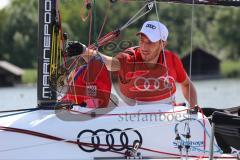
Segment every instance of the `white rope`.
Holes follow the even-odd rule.
[[[193,47],[193,36],[194,22],[194,18],[195,4],[195,0],[192,0],[192,5],[191,20],[191,33],[190,37],[191,35],[190,50],[190,57],[189,72],[189,77],[191,81],[192,78],[192,61]],[[190,86],[189,89],[189,102],[191,102],[191,97],[190,95],[191,91]]]
[[[149,2],[145,4],[133,17],[129,19],[129,21],[122,26],[119,30],[121,31],[128,27],[142,17],[149,13],[149,12],[153,9],[149,7],[147,11],[141,14],[140,14],[145,8],[146,10],[147,5],[148,7],[150,3],[151,4],[153,2]]]
[[[161,45],[162,49],[162,53],[164,61],[164,65],[167,69],[166,74],[167,74],[166,77],[169,83],[169,72],[167,64],[165,52],[165,47],[164,49],[163,43],[161,43],[162,47]],[[155,9],[157,18],[160,23],[160,20],[158,10],[157,2],[158,1],[154,0]],[[172,91],[170,89],[170,96],[172,103],[176,100],[174,99]],[[160,28],[159,26],[160,37],[162,37],[161,33],[162,34],[161,30],[160,32]],[[174,111],[174,106],[173,108],[173,113]]]
[[[193,30],[194,20],[195,2],[196,1],[192,0],[191,16],[191,27],[190,31],[191,29],[190,40],[191,38],[190,47],[190,57],[189,72],[189,77],[191,81],[192,75],[192,59],[193,43]],[[190,125],[189,127],[191,116],[192,116],[190,112],[188,114],[188,121],[186,122],[187,128],[189,131],[190,133]],[[190,84],[188,90],[189,90],[188,94],[189,93],[188,97],[189,103],[190,106],[191,102],[191,87]],[[186,156],[185,158],[188,159],[188,153],[187,151]],[[205,149],[204,152],[205,154]]]

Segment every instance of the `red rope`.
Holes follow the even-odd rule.
[[[83,142],[79,142],[70,140],[68,140],[54,136],[47,134],[42,133],[29,130],[16,128],[0,126],[0,130],[6,131],[19,133],[23,134],[30,135],[42,138],[44,138],[57,141],[63,141],[67,143],[75,144],[79,144],[89,147],[93,147],[94,149],[94,144],[87,143]],[[123,153],[115,151],[110,150],[110,152],[121,154],[123,154]],[[104,144],[99,144],[99,146],[107,146]],[[118,146],[120,145],[116,145],[114,146]]]
[[[92,13],[93,12],[89,11],[90,17],[90,22],[89,35],[89,40],[88,45],[92,44],[91,43],[92,27],[93,18]]]
[[[107,11],[105,13],[104,20],[101,28],[99,33],[98,40],[100,38],[104,27],[108,18],[108,11],[110,8],[110,3],[109,1],[108,5],[109,3]]]
[[[198,107],[200,111],[200,112],[202,115],[203,122],[204,128],[205,130],[206,128],[206,123],[204,118],[204,114],[202,108],[200,107]],[[204,129],[204,152],[206,148],[206,132]]]
[[[89,143],[82,142],[78,143],[77,141],[68,140],[47,134],[42,133],[28,130],[24,129],[15,128],[9,127],[0,126],[0,130],[12,132],[20,133],[28,135],[30,135],[34,136],[48,139],[58,141],[63,141],[67,143],[77,144],[81,144],[86,146],[89,147],[94,147],[94,145]],[[181,155],[179,154],[172,153],[168,152],[164,152],[147,148],[141,147],[140,149],[148,151],[157,153],[162,154],[173,156],[176,156],[177,158],[181,158]],[[228,157],[221,157],[215,156],[214,158],[232,159],[236,159],[238,157],[232,157],[234,156]],[[124,153],[114,151],[110,150],[109,152],[117,153],[120,154],[124,155]],[[196,158],[199,156],[190,155],[188,157]],[[98,146],[105,146],[105,144],[101,144]],[[208,156],[204,156],[203,158],[209,158]],[[116,145],[114,146],[118,146],[120,145]]]

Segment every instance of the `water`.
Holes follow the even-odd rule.
[[[37,90],[36,86],[19,86],[17,87],[8,87],[0,88],[0,110],[21,109],[19,108],[32,108],[37,106]]]
[[[196,88],[198,96],[198,104],[202,107],[207,107],[224,108],[240,106],[240,79],[220,79],[218,80],[210,80],[198,81],[194,81],[194,84]],[[178,101],[182,102],[184,99],[181,93],[181,91],[179,87],[178,86],[177,93],[177,101]]]
[[[221,79],[217,80],[210,80],[198,81],[194,81],[194,84],[197,90],[198,96],[199,105],[202,107],[209,107],[224,108],[231,107],[240,106],[240,79]],[[24,108],[31,108],[37,106],[37,90],[36,86],[21,86],[15,87],[0,88],[0,110],[6,110]],[[181,93],[181,90],[178,85],[177,90],[176,98],[178,102],[184,102],[184,99]]]

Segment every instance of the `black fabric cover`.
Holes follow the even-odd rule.
[[[212,123],[216,124],[215,125],[215,136],[217,140],[219,146],[223,151],[225,153],[231,153],[231,150],[229,146],[230,146],[238,150],[240,150],[240,118],[239,116],[235,116],[230,114],[217,111],[215,111],[212,115]]]

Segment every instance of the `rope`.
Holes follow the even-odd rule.
[[[4,111],[0,111],[0,115],[1,113],[5,113],[18,112],[23,111],[34,110],[38,110],[38,108],[27,108],[29,109],[24,109],[10,110]]]
[[[101,28],[97,39],[99,39],[101,36],[105,25],[108,18],[108,12],[110,8],[110,7],[111,6],[109,2],[108,5],[109,3],[107,11],[106,10],[105,14],[102,26]]]
[[[90,20],[89,24],[90,22],[89,35],[89,40],[88,45],[92,44],[91,43],[91,39],[92,29],[92,24],[93,18],[91,10],[89,13],[90,15]]]
[[[192,0],[191,19],[191,36],[190,34],[191,42],[191,46],[190,57],[189,76],[191,80],[192,72],[192,59],[193,43],[193,33],[194,17],[194,13],[195,9],[194,6],[195,2],[196,1]],[[188,89],[189,91],[188,100],[189,98],[189,102],[191,105],[191,87],[190,84]],[[186,123],[189,131],[190,131],[190,127],[189,125],[190,121],[188,120]],[[192,118],[191,117],[191,113],[188,113],[188,119]],[[205,152],[205,143],[204,145],[204,154]],[[205,133],[204,135],[204,141],[205,139]]]
[[[19,112],[17,113],[9,114],[0,116],[0,118],[10,117],[11,116],[18,115],[26,113],[36,111],[40,109],[38,108],[33,108],[29,109],[24,109],[18,110],[4,111],[0,112],[0,113],[4,113],[5,111],[5,113],[10,112]]]
[[[164,49],[163,43],[161,43],[162,51],[162,53],[164,61],[164,65],[166,68],[168,68],[166,58],[165,51],[165,47]],[[158,7],[156,1],[157,0],[154,0],[155,9],[157,18],[160,23],[160,20],[158,11]],[[175,101],[173,98],[173,94],[171,90],[170,91],[170,97],[173,104]],[[166,74],[167,74],[166,77],[169,82],[169,70],[167,69]],[[160,31],[160,27],[159,26],[160,37],[162,37],[161,33],[163,32]],[[173,108],[174,110],[174,107]]]
[[[58,142],[48,142],[34,145],[26,146],[22,146],[22,147],[4,150],[0,150],[0,152],[3,152],[15,150],[20,150],[26,148],[38,147],[39,146],[48,145],[62,142],[66,142],[74,144],[79,144],[75,142],[76,139],[68,139],[68,140],[46,134],[41,133],[28,130],[15,128],[7,127],[0,126],[0,130],[4,130],[12,132],[18,132],[20,133],[32,135],[44,138],[51,139],[56,141]],[[147,148],[142,147],[139,149],[147,150],[153,152],[162,154],[179,156],[181,155],[173,153],[158,151],[160,150],[155,150]],[[146,129],[146,128],[159,126],[161,125],[151,125],[153,126],[140,127],[132,129],[120,131],[121,134],[123,132],[133,131],[137,129]],[[84,142],[80,143],[89,147],[95,147],[91,145],[93,144],[82,143]],[[81,138],[83,139],[87,138],[91,138],[96,137],[96,135],[94,136],[85,136]],[[97,136],[106,136],[109,134],[101,134]],[[199,157],[197,156],[191,155],[188,157]],[[198,120],[197,120],[201,125],[202,127],[202,123]],[[206,130],[204,127],[204,130],[209,134]],[[178,124],[180,122],[178,122],[174,124]],[[114,134],[119,134],[119,132],[117,133]],[[195,118],[194,120],[196,120]],[[111,150],[110,152],[112,152]]]
[[[93,15],[93,19],[94,31],[93,35],[94,39],[94,42],[97,48],[98,48],[97,33],[97,23],[96,8],[96,0],[94,0],[93,5],[93,11],[92,9]]]
[[[194,17],[195,6],[195,2],[196,1],[192,0],[192,4],[191,15],[191,27],[190,31],[191,29],[191,33],[190,38],[191,38],[190,47],[190,58],[189,62],[190,60],[189,67],[189,77],[191,81],[192,77],[192,62],[193,46],[193,37]],[[191,103],[191,88],[189,85],[189,95],[188,100],[189,98],[189,103]]]
[[[149,2],[145,4],[132,18],[131,17],[127,23],[125,23],[122,27],[121,26],[119,30],[121,31],[125,29],[135,22],[142,17],[149,13],[152,9],[153,8],[147,8],[149,9],[141,14],[140,13],[144,10],[145,10],[147,6],[151,6],[149,5],[154,3],[153,2]]]

